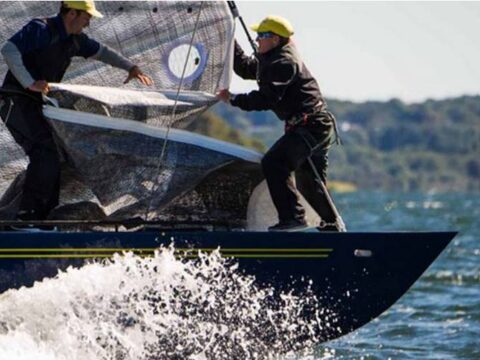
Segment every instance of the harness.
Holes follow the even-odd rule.
[[[335,137],[331,144],[342,144],[337,125],[337,121],[334,115],[329,111],[323,109],[323,106],[316,106],[312,112],[295,115],[285,121],[285,131],[288,132],[298,128],[304,127],[316,123],[314,122],[333,123],[334,128]]]

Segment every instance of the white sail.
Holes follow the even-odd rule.
[[[196,119],[203,111],[216,102],[215,93],[221,88],[228,87],[232,68],[232,48],[234,32],[234,21],[226,2],[114,2],[96,2],[99,11],[106,16],[102,19],[93,19],[87,32],[89,36],[118,51],[140,66],[154,81],[154,87],[148,88],[134,82],[124,87],[125,72],[99,62],[80,59],[73,61],[62,84],[53,84],[51,94],[59,108],[46,107],[44,112],[58,140],[59,149],[65,160],[62,175],[61,205],[51,214],[55,218],[81,219],[92,217],[128,218],[138,216],[167,220],[245,220],[249,196],[262,177],[259,166],[260,154],[193,134],[186,136],[180,129]],[[0,183],[4,190],[10,185],[0,202],[0,217],[7,219],[15,214],[22,182],[21,175],[12,183],[14,171],[26,163],[2,123],[0,130],[0,147],[3,154],[0,163]],[[2,2],[0,42],[4,42],[31,19],[37,17],[43,18],[56,14],[59,2]],[[0,62],[0,72],[6,73],[6,66]]]

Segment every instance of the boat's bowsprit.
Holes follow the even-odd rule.
[[[47,277],[52,277],[69,266],[81,266],[86,260],[108,258],[115,253],[130,251],[141,256],[151,256],[161,245],[168,246],[173,242],[177,254],[188,259],[197,256],[198,250],[209,252],[219,248],[222,256],[232,258],[239,263],[240,269],[255,276],[258,283],[271,285],[280,290],[291,290],[300,295],[311,281],[311,288],[319,300],[319,305],[335,315],[335,329],[326,329],[320,336],[325,340],[337,337],[356,329],[379,315],[400,298],[421,275],[455,236],[454,232],[418,233],[272,233],[263,232],[146,231],[133,233],[121,232],[36,233],[6,232],[0,233],[0,292],[23,286],[31,286],[34,282]]]

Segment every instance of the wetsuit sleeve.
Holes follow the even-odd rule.
[[[257,59],[253,57],[249,57],[245,55],[243,50],[235,39],[234,58],[234,70],[237,75],[244,79],[248,79],[255,80],[256,76],[258,63]]]
[[[297,73],[296,65],[285,60],[280,60],[269,65],[260,76],[259,83],[259,91],[253,91],[247,94],[240,94],[235,96],[233,100],[231,100],[231,105],[238,107],[246,111],[253,111],[270,110],[276,107],[277,104],[283,100],[285,93],[295,77]]]
[[[110,65],[114,67],[122,69],[126,71],[130,71],[135,65],[131,61],[115,51],[107,46],[100,43],[100,47],[98,51],[92,58],[94,59]]]
[[[1,54],[2,54],[6,64],[14,76],[20,83],[24,88],[27,88],[35,82],[35,81],[24,65],[22,59],[22,55],[13,42],[7,41],[1,50]]]

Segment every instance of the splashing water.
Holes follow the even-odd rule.
[[[194,360],[219,359],[270,359],[295,353],[308,354],[317,340],[316,331],[326,324],[332,316],[317,307],[317,300],[307,287],[304,294],[281,293],[270,287],[261,287],[254,283],[254,277],[241,274],[235,261],[223,259],[218,252],[200,254],[197,260],[177,260],[173,248],[159,250],[153,258],[142,258],[131,254],[117,255],[108,262],[88,264],[80,269],[71,268],[52,279],[47,279],[31,288],[10,291],[0,296],[0,359],[23,360],[31,359],[42,360],[112,359],[133,360],[189,359]],[[301,314],[307,309],[315,315],[307,318]]]

